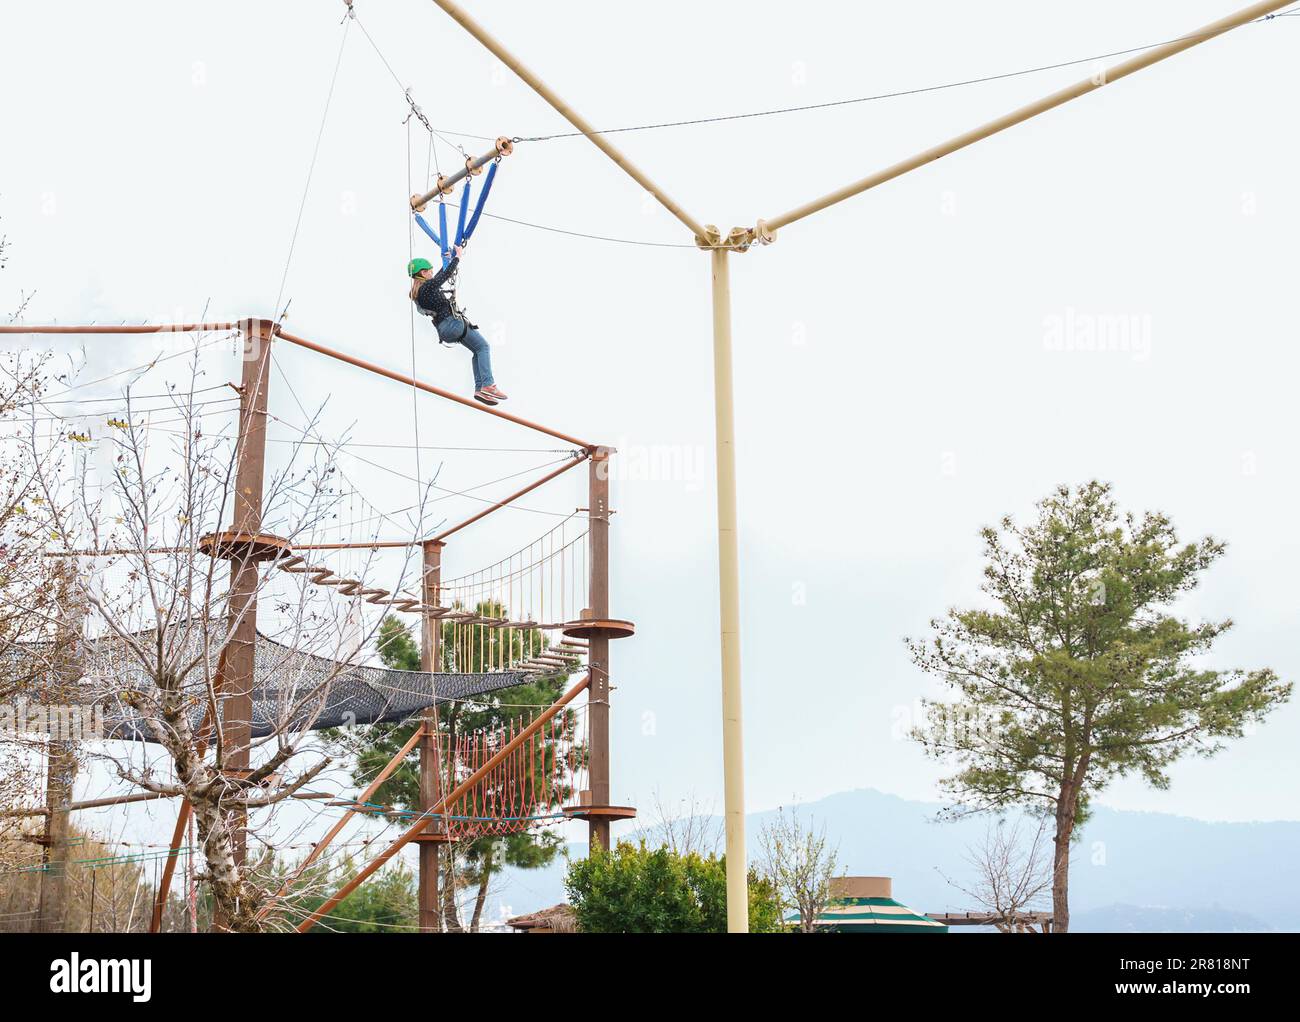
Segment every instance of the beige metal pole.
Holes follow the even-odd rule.
[[[579,131],[583,133],[600,149],[700,239],[705,237],[704,229],[688,214],[600,134],[530,70],[452,0],[433,0],[438,5],[508,67]]]
[[[728,933],[748,933],[748,906],[744,803],[744,770],[740,641],[736,471],[734,445],[734,414],[729,271],[729,251],[717,247],[711,251],[713,316],[716,454],[722,684],[725,837]]]
[[[728,872],[728,925],[730,932],[747,932],[747,870],[744,835],[743,758],[739,648],[738,557],[736,538],[736,498],[728,266],[725,249],[716,248],[720,236],[696,222],[589,124],[452,0],[433,0],[437,4],[654,197],[694,234],[697,245],[713,251],[713,275],[716,426],[723,682],[725,799]]]
[[[1095,75],[931,148],[921,153],[774,218],[760,222],[762,228],[772,232],[1002,131],[1136,72],[1203,42],[1293,4],[1296,0],[1263,0],[1178,39],[1153,48]]]

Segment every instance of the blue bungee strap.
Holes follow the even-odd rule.
[[[415,216],[415,220],[420,227],[429,238],[438,246],[439,250],[443,250],[443,244],[437,233],[433,229],[426,221],[421,214],[417,213]]]
[[[474,232],[481,216],[491,188],[497,169],[497,163],[493,162],[489,167],[488,172],[479,195],[473,214],[469,221],[468,226],[463,232],[462,244],[470,238]],[[462,206],[462,216],[464,212],[464,206]]]
[[[450,261],[451,255],[451,251],[450,247],[447,243],[450,239],[447,228],[447,224],[446,207],[445,203],[440,201],[439,204],[439,221],[440,233],[443,240],[440,244],[442,255],[442,261],[444,268]]]
[[[466,239],[466,219],[471,193],[471,179],[467,175],[462,193],[456,236],[456,245],[462,245]]]

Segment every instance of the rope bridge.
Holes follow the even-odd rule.
[[[301,553],[269,562],[284,572],[305,575],[310,583],[335,589],[341,594],[405,613],[424,615],[444,623],[444,642],[450,664],[463,673],[515,671],[532,676],[577,671],[587,654],[587,642],[579,636],[565,635],[554,644],[542,633],[577,629],[589,600],[590,529],[576,511],[537,539],[482,570],[438,583],[438,604],[427,604],[415,593],[368,585],[364,580],[336,574],[333,569],[309,562]],[[512,616],[510,608],[527,607],[522,616]]]

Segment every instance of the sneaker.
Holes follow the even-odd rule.
[[[494,384],[481,389],[486,393],[500,401],[506,400],[509,397]]]
[[[493,406],[498,404],[498,399],[486,388],[478,390],[474,394],[474,398],[479,401],[487,405]]]

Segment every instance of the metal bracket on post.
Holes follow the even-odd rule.
[[[769,228],[765,220],[759,219],[756,224],[750,231],[754,240],[763,245],[768,245],[772,243],[776,240],[777,232]]]
[[[747,252],[754,239],[753,230],[747,228],[734,227],[723,241],[723,246],[730,251],[741,252]]]
[[[734,227],[724,237],[716,226],[711,224],[705,225],[705,236],[695,236],[695,245],[702,250],[724,250],[745,253],[756,240],[763,244],[769,244],[775,237],[775,233],[766,229],[760,220],[760,226],[755,228]]]
[[[704,228],[704,234],[695,236],[694,241],[695,245],[700,249],[706,251],[721,247],[721,234],[719,229],[713,224],[707,224]]]

